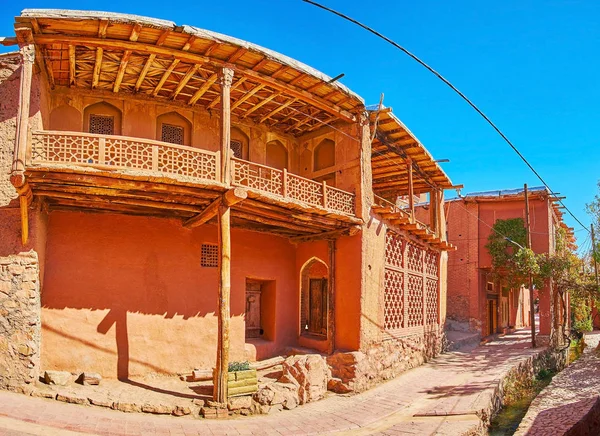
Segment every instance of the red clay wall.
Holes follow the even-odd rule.
[[[96,371],[107,377],[134,375],[148,373],[174,373],[188,371],[195,367],[210,368],[214,363],[217,327],[215,314],[217,298],[217,268],[200,267],[200,249],[203,242],[216,243],[216,226],[207,225],[191,230],[183,229],[179,221],[118,215],[65,212],[53,212],[48,219],[47,267],[42,294],[42,369],[55,369]],[[244,359],[245,277],[276,281],[276,346],[295,342],[297,328],[297,282],[294,247],[284,238],[234,229],[232,233],[231,343],[232,359]]]

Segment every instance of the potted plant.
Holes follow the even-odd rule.
[[[228,370],[228,396],[231,397],[247,395],[254,393],[258,390],[258,385],[257,370],[250,367],[250,363],[247,361],[235,361],[229,363]]]

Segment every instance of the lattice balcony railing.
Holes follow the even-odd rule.
[[[145,170],[163,173],[169,175],[183,176],[212,181],[219,181],[219,153],[151,140],[119,136],[57,131],[33,131],[32,135],[31,148],[31,160],[32,164],[57,163],[104,168]]]
[[[300,176],[288,173],[287,170],[279,170],[266,166],[236,158],[232,158],[232,184],[246,187],[302,202],[314,206],[354,216],[355,195],[351,193],[329,186],[325,182],[320,183]]]

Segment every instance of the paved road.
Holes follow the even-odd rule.
[[[539,350],[529,350],[527,331],[520,331],[492,343],[469,350],[461,350],[445,354],[418,368],[408,371],[392,381],[362,394],[349,397],[335,396],[288,411],[279,412],[271,415],[214,421],[118,412],[112,410],[69,404],[0,391],[0,434],[13,435],[60,435],[70,436],[82,434],[113,435],[306,435],[332,433],[356,435],[456,435],[480,425],[480,421],[474,413],[488,407],[499,378],[511,367]]]

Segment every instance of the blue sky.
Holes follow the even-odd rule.
[[[506,133],[555,191],[567,196],[566,204],[584,224],[590,225],[584,204],[593,198],[600,175],[600,136],[597,129],[600,112],[599,48],[600,44],[600,1],[513,1],[409,1],[370,2],[346,0],[320,0],[326,5],[344,12],[384,33],[428,62],[467,95]],[[485,122],[453,92],[428,72],[396,49],[361,29],[299,0],[230,0],[218,2],[199,1],[165,7],[166,2],[131,0],[127,2],[69,1],[64,0],[17,2],[1,0],[0,35],[13,35],[13,18],[24,8],[53,8],[105,10],[151,16],[217,31],[251,41],[298,59],[332,76],[345,73],[342,82],[363,97],[367,103],[377,103],[381,92],[385,92],[385,101],[437,158],[448,158],[452,162],[441,164],[456,184],[464,184],[466,192],[541,185],[537,179],[517,156]],[[567,223],[581,230],[572,218],[566,216]],[[587,232],[577,231],[582,244]]]

